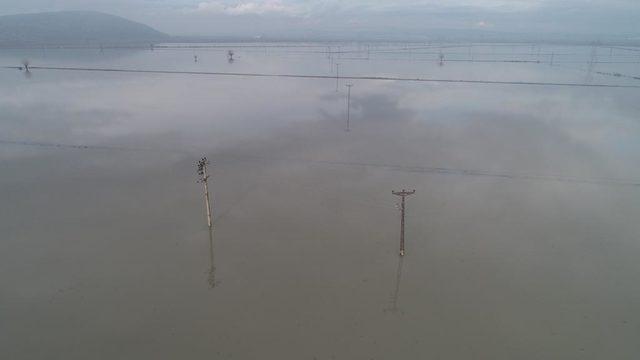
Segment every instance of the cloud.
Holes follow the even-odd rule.
[[[450,7],[491,8],[507,11],[531,9],[539,5],[543,0],[457,0],[444,6],[440,0],[409,0],[382,2],[378,0],[351,0],[347,1],[337,0],[267,0],[237,1],[213,0],[200,3],[189,12],[221,14],[234,16],[243,15],[271,15],[275,14],[291,16],[306,16],[351,13],[355,12],[360,14],[405,11],[421,11],[439,9]]]
[[[266,0],[264,1],[255,1],[231,3],[227,3],[220,1],[212,1],[199,3],[195,11],[205,13],[214,13],[237,16],[240,15],[261,15],[270,14],[294,16],[302,14],[302,7],[292,4],[286,4],[279,0]]]

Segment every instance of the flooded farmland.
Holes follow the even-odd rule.
[[[197,47],[173,43],[151,49],[2,49],[0,66],[16,66],[29,58],[30,76],[16,69],[0,69],[0,347],[7,358],[114,359],[164,359],[187,358],[242,359],[633,359],[640,351],[640,222],[640,87],[640,56],[633,51],[585,46],[498,44],[242,44]],[[197,182],[196,161],[208,156],[214,230],[207,228],[202,186]],[[406,256],[399,257],[400,215],[396,190],[417,190],[406,199]],[[349,132],[345,131],[348,85],[352,85]],[[159,73],[72,70],[68,69],[163,70]],[[249,76],[245,74],[288,74],[292,77]]]

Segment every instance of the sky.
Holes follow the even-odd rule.
[[[368,0],[92,0],[3,0],[0,4],[0,14],[71,10],[92,10],[106,12],[142,22],[172,35],[245,36],[284,36],[293,37],[297,34],[321,33],[331,35],[347,33],[361,33],[378,34],[382,33],[413,34],[428,30],[439,29],[471,31],[478,30],[497,32],[553,34],[605,34],[638,36],[640,32],[640,0],[392,0],[388,1]]]

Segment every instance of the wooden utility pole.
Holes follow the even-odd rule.
[[[339,77],[340,77],[339,73],[340,67],[340,63],[336,63],[336,92],[338,92],[339,84]]]
[[[393,195],[399,196],[402,198],[401,203],[401,222],[400,245],[400,256],[405,256],[405,243],[404,239],[405,227],[405,201],[406,197],[415,194],[416,190],[408,191],[404,189],[401,192],[392,191]]]
[[[203,183],[204,187],[204,192],[205,198],[208,227],[212,229],[212,215],[210,203],[210,198],[208,186],[208,182],[209,176],[207,172],[207,167],[209,164],[208,158],[204,157],[197,163],[198,169],[198,174],[200,177],[199,182]]]
[[[351,89],[353,86],[353,84],[347,84],[348,91],[347,96],[347,112],[346,127],[345,131],[349,132],[350,130],[350,105]]]

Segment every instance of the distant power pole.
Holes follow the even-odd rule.
[[[336,92],[338,92],[339,82],[339,75],[340,63],[336,63]]]
[[[30,63],[28,59],[24,59],[22,62],[23,67],[20,67],[20,71],[24,69],[24,74],[27,79],[31,78],[31,76]]]
[[[401,222],[400,245],[400,256],[405,256],[405,243],[404,239],[405,227],[405,201],[406,197],[415,194],[416,190],[408,191],[404,189],[401,192],[392,191],[393,195],[399,196],[402,198],[401,203]]]
[[[208,159],[204,156],[197,164],[199,178],[199,182],[203,183],[204,187],[204,192],[205,198],[208,227],[212,229],[212,215],[210,203],[210,198],[208,186],[208,182],[209,176],[207,172],[207,167],[209,163]]]
[[[592,82],[594,69],[597,57],[597,50],[596,45],[592,46],[590,57],[588,63],[587,73],[586,82],[588,83]]]
[[[353,86],[353,84],[347,84],[348,91],[347,94],[347,112],[346,127],[345,131],[349,132],[350,130],[350,105],[351,89]]]

